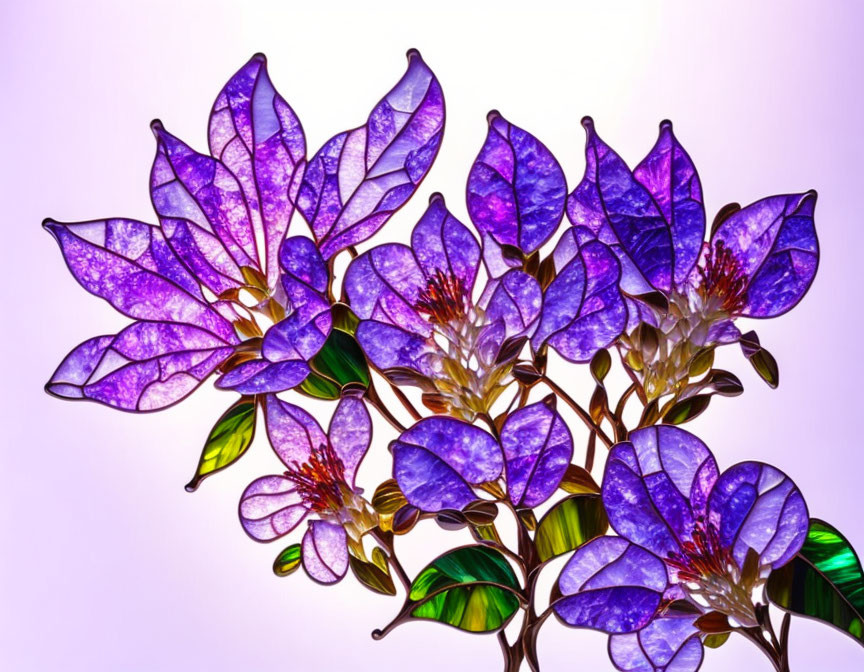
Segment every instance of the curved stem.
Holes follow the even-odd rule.
[[[578,415],[583,422],[591,431],[596,432],[601,441],[605,444],[609,449],[614,443],[599,426],[595,424],[589,413],[584,409],[574,400],[559,386],[553,381],[546,376],[543,376],[542,381]]]
[[[369,402],[395,429],[401,433],[405,431],[406,427],[386,408],[378,395],[371,378],[365,394],[365,397]]]
[[[396,385],[389,383],[392,391],[399,401],[412,417],[416,421],[420,421],[423,417],[416,408],[410,401],[401,389],[399,389]]]
[[[411,587],[411,582],[396,555],[393,542],[385,536],[377,528],[371,531],[372,535],[385,550],[387,554],[387,560],[394,572],[397,576],[405,589],[406,593],[410,593]]]

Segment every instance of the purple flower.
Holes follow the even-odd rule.
[[[265,402],[267,430],[271,445],[287,469],[283,474],[260,477],[247,486],[240,500],[239,513],[241,524],[248,535],[257,541],[270,542],[291,532],[310,514],[314,515],[302,540],[302,563],[309,576],[318,582],[328,584],[338,582],[347,572],[349,547],[363,558],[361,537],[377,524],[376,517],[355,485],[356,471],[370,445],[372,433],[371,419],[362,401],[356,396],[343,396],[334,414],[327,434],[308,412],[268,394]]]
[[[200,154],[166,131],[159,120],[152,124],[158,148],[150,176],[150,192],[159,227],[123,218],[68,224],[46,220],[45,227],[55,236],[72,274],[89,291],[137,321],[116,335],[95,337],[78,346],[64,359],[45,389],[64,398],[93,400],[129,411],[159,410],[184,398],[216,370],[223,373],[216,386],[246,394],[271,393],[293,388],[309,375],[308,361],[323,347],[332,327],[327,259],[340,250],[372,235],[412,193],[434,160],[443,127],[443,101],[437,80],[416,52],[411,51],[407,73],[372,112],[365,126],[335,137],[306,166],[304,133],[297,117],[269,80],[263,55],[256,55],[229,80],[215,101],[209,123],[210,155]],[[299,236],[284,238],[296,205],[312,226],[317,242]],[[325,149],[340,149],[331,161]]]
[[[800,301],[813,281],[818,266],[818,245],[813,220],[816,192],[768,197],[742,208],[735,204],[723,209],[712,226],[710,242],[704,242],[706,221],[701,184],[694,164],[673,133],[670,121],[661,122],[658,142],[633,171],[596,133],[591,118],[582,120],[587,133],[585,177],[568,198],[567,213],[574,226],[587,228],[616,252],[622,265],[621,289],[632,297],[659,290],[671,305],[667,314],[657,315],[642,302],[630,300],[630,328],[643,321],[655,326],[670,341],[668,351],[660,346],[662,361],[655,362],[654,340],[645,352],[630,342],[623,343],[640,351],[636,366],[643,374],[646,391],[651,399],[672,389],[691,361],[683,356],[678,377],[669,375],[667,362],[676,361],[677,349],[692,352],[737,340],[741,334],[732,322],[736,317],[770,318],[786,313]]]
[[[478,498],[472,488],[498,480],[504,470],[508,496],[515,506],[535,507],[548,499],[556,490],[572,458],[573,450],[572,436],[564,421],[554,408],[554,397],[512,412],[501,429],[500,442],[487,432],[462,420],[445,417],[431,417],[418,422],[389,445],[394,459],[393,475],[409,503],[422,511],[435,512],[445,509],[460,509]]]
[[[742,462],[719,474],[713,455],[696,436],[670,425],[633,430],[628,442],[619,443],[610,451],[602,487],[602,498],[612,527],[620,536],[600,536],[577,550],[563,570],[558,585],[561,596],[555,604],[556,615],[572,626],[594,628],[611,634],[610,654],[617,668],[628,671],[673,669],[694,672],[702,662],[702,647],[695,621],[700,614],[718,611],[734,627],[757,626],[756,607],[764,603],[764,586],[770,572],[790,561],[803,545],[810,520],[804,499],[792,481],[776,468],[757,462]],[[690,606],[684,611],[675,606],[683,601]]]

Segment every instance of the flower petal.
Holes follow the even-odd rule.
[[[609,643],[609,655],[618,670],[625,672],[695,672],[700,668],[704,655],[704,651],[699,635],[699,631],[693,624],[695,617],[681,618],[659,617],[638,632],[611,636]]]
[[[576,551],[562,571],[557,584],[562,596],[554,605],[555,613],[570,626],[591,628],[614,634],[633,632],[647,625],[654,617],[668,582],[665,565],[659,558],[620,537],[604,536],[593,539]]]
[[[332,418],[328,431],[328,435],[330,443],[343,464],[346,482],[353,485],[357,468],[368,450],[371,442],[372,434],[372,422],[365,405],[359,397],[347,395],[342,397]]]
[[[460,508],[476,498],[469,486],[496,480],[504,467],[501,448],[493,437],[482,429],[454,418],[436,416],[419,421],[390,445],[394,460],[393,474],[409,503],[422,510],[433,512],[448,508]]]
[[[534,136],[504,119],[498,112],[492,111],[488,117],[489,128],[485,142],[472,167],[467,183],[467,197],[469,216],[479,232],[490,234],[498,243],[516,246],[526,254],[532,253],[551,237],[562,219],[566,198],[566,183],[562,169],[552,153]]]
[[[679,542],[690,539],[696,517],[704,513],[708,494],[717,479],[717,464],[708,449],[697,437],[677,427],[661,426],[639,429],[630,433],[630,441],[617,444],[610,452],[603,481],[602,497],[611,525],[618,534],[662,557],[679,551]]]
[[[215,383],[216,388],[233,390],[241,394],[257,394],[276,393],[292,389],[303,382],[309,376],[310,370],[305,362],[295,360],[273,363],[259,359],[243,363],[222,376]]]
[[[74,277],[87,291],[108,301],[115,309],[134,319],[183,323],[203,328],[227,342],[236,343],[237,339],[231,324],[205,303],[198,288],[191,284],[189,276],[179,269],[178,264],[164,244],[164,239],[156,227],[129,220],[108,220],[71,224],[46,220],[43,225],[56,239],[66,262]]]
[[[498,243],[488,232],[481,235],[482,245],[482,253],[483,259],[489,278],[496,279],[504,275],[508,270],[522,267],[522,259],[505,254],[505,248]]]
[[[265,56],[257,53],[232,77],[219,94],[212,109],[209,126],[209,143],[211,154],[225,165],[237,179],[249,205],[249,213],[254,226],[262,230],[266,249],[266,259],[259,259],[267,271],[269,287],[274,287],[279,277],[278,254],[294,209],[291,201],[297,194],[290,194],[293,179],[304,167],[306,149],[303,129],[292,109],[275,90],[268,76]]]
[[[85,341],[70,352],[57,369],[46,387],[48,392],[64,398],[93,400],[122,410],[140,412],[160,410],[178,402],[190,394],[224,361],[233,353],[233,347],[209,332],[191,325],[160,322],[135,322],[114,336],[102,336]]]
[[[323,584],[331,584],[340,581],[347,572],[348,564],[347,536],[342,526],[321,520],[311,520],[302,541],[302,555],[303,567],[311,579]]]
[[[722,473],[710,494],[708,505],[710,520],[718,527],[721,543],[732,550],[737,563],[742,567],[749,547],[760,554],[760,563],[777,568],[788,562],[802,548],[809,526],[809,514],[801,493],[789,477],[772,466],[756,462],[741,462]]]
[[[749,279],[746,296],[747,304],[741,312],[747,316],[759,318],[775,317],[788,311],[799,302],[812,284],[818,266],[819,252],[813,217],[817,193],[810,191],[803,194],[772,196],[753,203],[732,215],[719,226],[712,236],[712,245],[721,242],[734,253]]]
[[[257,541],[268,542],[283,536],[295,528],[307,514],[307,510],[300,495],[296,491],[293,483],[281,475],[271,475],[258,478],[249,485],[241,496],[239,507],[239,515],[242,526],[248,535]]]
[[[674,135],[671,121],[661,121],[658,140],[650,152],[634,170],[633,175],[651,194],[669,226],[674,253],[674,283],[679,284],[685,282],[698,257],[705,235],[705,213],[701,185],[697,171],[690,157]]]
[[[673,248],[669,227],[650,194],[633,176],[623,160],[597,136],[592,120],[587,117],[582,121],[587,133],[586,154],[586,170],[583,180],[570,195],[568,201],[568,216],[574,225],[586,226],[596,234],[598,239],[611,246],[617,255],[629,257],[642,276],[658,290],[669,291],[672,282]],[[634,282],[635,287],[621,285],[629,293],[638,293],[638,282]]]
[[[434,356],[437,352],[437,347],[425,338],[391,325],[372,320],[360,322],[356,335],[357,341],[369,359],[378,369],[385,370],[396,367],[406,367],[414,370],[427,377],[433,375],[437,369]]]
[[[508,417],[501,430],[501,443],[506,463],[508,495],[515,506],[535,507],[550,497],[556,490],[572,458],[573,452],[572,436],[565,422],[552,405],[544,400],[517,410]]]
[[[328,445],[328,438],[314,417],[301,408],[281,400],[273,394],[265,397],[266,425],[268,436],[273,449],[286,466],[307,462],[313,449]]]
[[[582,244],[570,261],[559,271],[544,293],[542,313],[538,327],[532,338],[532,346],[536,352],[547,342],[564,357],[573,362],[589,362],[597,351],[608,346],[622,333],[627,321],[627,308],[619,288],[621,273],[618,260],[606,245],[595,240]],[[567,257],[562,254],[555,257],[556,265]]]
[[[480,302],[485,311],[489,322],[502,321],[506,328],[505,339],[520,335],[530,335],[534,328],[542,307],[542,291],[536,279],[522,271],[514,269],[506,273],[498,280],[494,281],[488,285]]]
[[[308,163],[298,194],[297,207],[312,228],[323,255],[328,259],[339,251],[369,238],[408,200],[428,171],[437,153],[444,125],[444,100],[439,83],[417,52],[412,50],[408,55],[408,70],[400,81],[376,106],[363,126],[337,135],[327,142]]]

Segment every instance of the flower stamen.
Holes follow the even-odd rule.
[[[285,473],[285,477],[297,486],[297,491],[309,509],[319,513],[326,511],[339,511],[344,505],[344,492],[348,488],[345,478],[343,463],[330,444],[313,449],[308,461],[304,463],[295,462]]]
[[[427,286],[419,295],[415,307],[418,312],[428,317],[431,322],[442,325],[457,321],[465,316],[468,310],[468,299],[462,279],[450,273],[437,269],[434,275],[429,278]]]
[[[702,279],[702,285],[705,291],[709,296],[719,299],[723,310],[731,315],[737,314],[746,304],[748,275],[743,270],[741,262],[722,240],[718,240],[707,251],[698,269]]]

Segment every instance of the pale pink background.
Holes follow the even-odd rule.
[[[583,171],[581,115],[593,114],[602,135],[632,163],[653,144],[657,121],[668,116],[700,168],[709,210],[779,192],[818,188],[817,224],[822,244],[822,265],[811,293],[791,314],[757,326],[782,368],[782,386],[775,392],[762,385],[733,347],[721,362],[739,373],[747,389],[743,398],[717,401],[694,425],[726,466],[746,457],[775,462],[798,482],[814,514],[831,521],[864,549],[862,501],[860,278],[862,261],[862,15],[856,2],[763,3],[598,3],[435,3],[437,10],[408,10],[409,3],[326,3],[330,11],[308,9],[313,3],[189,2],[31,2],[0,8],[3,247],[3,413],[0,501],[0,669],[53,670],[501,669],[496,641],[429,624],[410,624],[377,644],[368,636],[397,610],[397,600],[370,595],[350,579],[332,590],[313,585],[301,574],[277,580],[269,566],[280,547],[256,545],[244,536],[236,520],[236,499],[248,480],[278,468],[263,439],[237,467],[205,483],[195,496],[183,492],[210,425],[228,398],[207,388],[171,411],[139,418],[89,404],[62,403],[43,394],[42,386],[66,351],[86,337],[115,330],[124,320],[76,286],[40,221],[47,216],[68,220],[122,215],[153,221],[146,186],[155,143],[146,125],[156,115],[177,135],[203,150],[208,109],[223,82],[256,50],[268,54],[273,81],[302,117],[312,152],[334,132],[356,125],[403,70],[405,49],[418,47],[443,83],[448,105],[447,133],[439,160],[414,201],[389,224],[389,235],[404,240],[433,188],[444,192],[460,218],[465,175],[485,133],[485,114],[492,106],[541,137],[561,159],[573,187]],[[792,669],[850,671],[864,668],[864,650],[827,627],[796,619],[792,632]],[[540,639],[543,670],[608,669],[604,636],[548,625]],[[739,637],[709,656],[703,670],[771,670],[767,662]],[[439,548],[462,541],[432,526],[405,547],[406,561],[414,572]],[[362,476],[367,488],[386,477],[388,431],[383,426]],[[579,399],[591,392],[583,370],[561,375]]]

